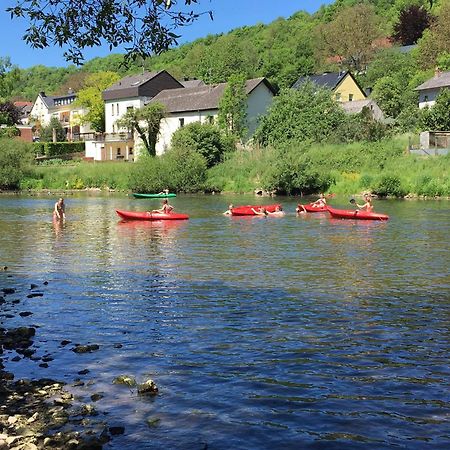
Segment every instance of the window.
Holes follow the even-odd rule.
[[[112,116],[114,116],[114,104],[111,104],[112,110]]]
[[[425,95],[423,100],[424,102],[428,102],[429,98],[428,99],[428,95]]]
[[[206,119],[207,123],[212,124],[214,124],[214,116],[209,115]]]
[[[130,147],[129,150],[129,155],[133,155],[133,147]]]
[[[184,126],[185,120],[184,118],[179,118],[179,126],[182,127]]]
[[[353,101],[353,94],[349,94],[349,101]]]
[[[341,97],[341,93],[337,92],[335,95],[335,97],[336,101],[340,101]]]
[[[119,156],[121,155],[121,148],[117,148],[117,154],[116,152],[117,156]]]
[[[116,114],[119,115],[119,105],[117,102],[116,107]]]

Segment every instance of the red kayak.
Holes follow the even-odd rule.
[[[189,216],[185,214],[173,213],[160,213],[142,212],[128,211],[120,210],[116,210],[117,214],[123,219],[128,220],[145,220],[149,221],[168,220],[184,220],[189,219]]]
[[[300,209],[299,213],[300,212],[304,211],[312,213],[317,212],[325,212],[327,211],[327,207],[326,205],[322,206],[314,206],[313,202],[309,204],[299,204],[298,206]]]
[[[389,216],[384,214],[369,212],[362,210],[344,210],[331,208],[330,206],[327,206],[327,209],[333,218],[345,219],[368,220],[379,220],[384,221],[389,219]]]
[[[232,208],[231,213],[234,216],[251,216],[256,215],[253,209],[257,211],[261,208],[265,208],[267,212],[275,212],[276,208],[279,207],[281,208],[281,204],[275,204],[271,205],[252,205],[240,206]]]

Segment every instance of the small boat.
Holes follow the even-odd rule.
[[[185,220],[190,218],[187,214],[173,213],[174,212],[168,213],[160,213],[144,212],[140,212],[120,210],[116,210],[116,212],[122,219],[127,220],[145,220],[149,221],[168,220]]]
[[[241,206],[235,207],[231,209],[231,215],[234,216],[252,216],[257,215],[253,210],[259,211],[261,208],[265,208],[267,212],[271,212],[271,213],[275,212],[276,208],[278,207],[282,208],[280,204],[273,204],[271,205],[251,205]]]
[[[159,193],[155,194],[157,193],[152,194],[150,193],[133,193],[132,195],[136,198],[171,198],[176,197],[176,194],[174,193],[166,193],[168,194],[162,193],[164,194]]]
[[[304,211],[312,213],[317,212],[326,212],[327,210],[327,205],[318,206],[316,205],[315,207],[313,203],[309,203],[311,204],[299,204],[298,206],[305,209],[304,210]]]
[[[369,212],[362,210],[344,210],[331,208],[330,206],[326,206],[328,211],[333,218],[345,219],[366,220],[377,220],[384,221],[389,219],[389,216],[384,214]]]

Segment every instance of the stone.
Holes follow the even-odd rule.
[[[156,384],[153,380],[150,379],[140,384],[139,383],[137,391],[139,395],[156,395],[158,392],[158,388]]]
[[[121,384],[126,385],[132,387],[137,385],[136,381],[134,377],[125,375],[120,375],[113,380],[113,384]]]
[[[111,426],[110,428],[109,426],[109,431],[112,436],[123,434],[124,434],[125,430],[126,429],[122,426]]]
[[[82,370],[81,370],[77,373],[80,375],[85,375],[90,372],[89,369],[84,369]]]
[[[69,340],[64,340],[60,342],[61,347],[62,346],[65,346],[71,343],[71,341]]]
[[[97,393],[94,394],[90,396],[92,397],[90,397],[93,402],[95,402],[103,398],[104,396],[104,395]]]
[[[27,311],[23,312],[21,312],[18,314],[22,317],[26,317],[31,315],[34,313]]]
[[[77,345],[73,348],[72,349],[73,352],[78,353],[89,353],[93,351],[97,350],[100,348],[99,345],[95,344],[90,344],[86,345]]]

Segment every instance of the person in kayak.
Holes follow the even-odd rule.
[[[160,209],[152,210],[151,213],[167,214],[171,213],[174,208],[169,204],[167,199],[164,199],[162,203],[162,207]]]
[[[285,214],[285,213],[280,205],[277,205],[274,212],[268,212],[267,211],[268,215],[275,216],[284,216]]]
[[[167,189],[165,189],[162,191],[157,194],[159,195],[168,195],[169,193],[169,189],[165,188]]]
[[[365,194],[364,197],[365,202],[363,205],[359,205],[357,202],[356,205],[359,209],[364,210],[368,212],[373,212],[373,206],[371,197],[369,194]]]
[[[65,205],[64,200],[63,198],[59,198],[59,200],[55,203],[53,213],[53,218],[56,220],[63,220],[63,222],[66,218],[65,213]]]
[[[316,207],[323,207],[327,204],[325,196],[322,192],[319,196],[319,199],[312,203],[311,202],[311,206]]]
[[[228,207],[227,211],[226,211],[222,214],[226,215],[230,215],[232,214],[233,204],[229,204]]]
[[[265,207],[261,207],[256,210],[253,207],[252,210],[255,215],[267,216],[269,214]]]

